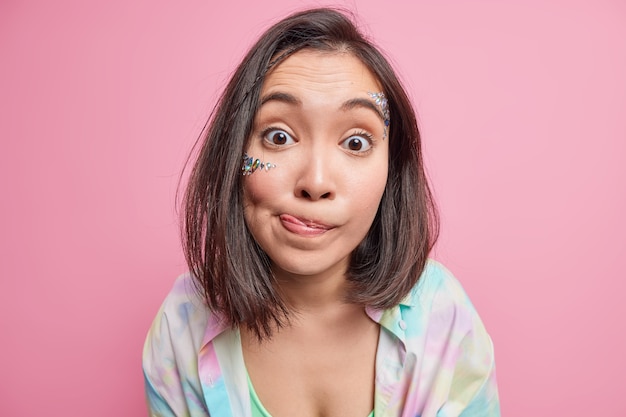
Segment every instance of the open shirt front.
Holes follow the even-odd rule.
[[[374,415],[378,417],[412,416],[469,417],[500,415],[492,342],[471,302],[457,280],[439,263],[429,260],[417,284],[399,305],[387,310],[378,310],[366,307],[366,314],[381,326],[376,359]],[[234,417],[251,417],[250,399],[239,331],[233,328],[209,311],[195,291],[191,275],[185,274],[178,278],[156,317],[146,339],[143,355],[146,394],[151,416]]]

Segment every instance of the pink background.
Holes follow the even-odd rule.
[[[326,2],[229,0],[220,2],[110,1],[4,1],[0,1],[0,185],[3,197],[0,207],[0,416],[145,416],[140,356],[146,330],[175,277],[186,268],[179,248],[175,196],[178,178],[186,156],[227,77],[248,46],[271,22],[291,11]],[[408,4],[357,0],[343,4],[359,13],[363,26],[392,58],[405,81],[419,113],[429,170],[442,211],[443,232],[435,254],[460,278],[482,316],[495,342],[503,414],[507,416],[626,416],[623,391],[626,368],[625,304],[626,237],[626,4],[622,1],[418,1]]]

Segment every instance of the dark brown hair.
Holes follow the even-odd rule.
[[[233,326],[246,325],[261,338],[271,336],[273,326],[284,326],[290,312],[275,283],[270,267],[270,259],[248,231],[243,214],[243,177],[241,173],[242,157],[259,103],[259,96],[264,77],[277,65],[293,53],[303,49],[349,52],[362,61],[378,79],[389,102],[390,117],[389,144],[390,148],[388,181],[376,217],[366,237],[353,252],[348,277],[352,286],[346,301],[383,309],[397,305],[417,282],[438,234],[438,217],[424,171],[420,139],[415,113],[405,91],[390,65],[378,49],[361,34],[346,14],[332,9],[321,8],[296,13],[282,20],[267,30],[250,50],[236,70],[219,100],[202,136],[198,156],[191,173],[184,200],[183,244],[187,263],[209,308]]]

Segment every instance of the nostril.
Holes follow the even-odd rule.
[[[308,191],[304,190],[302,190],[301,193],[300,192],[302,198],[309,199],[313,199],[313,197]],[[331,192],[327,192],[321,195],[317,198],[315,199],[327,199],[331,197]]]

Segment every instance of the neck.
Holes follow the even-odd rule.
[[[273,270],[277,280],[280,290],[288,304],[292,306],[298,313],[304,313],[325,310],[345,304],[345,296],[348,289],[348,285],[346,275],[347,269],[347,265],[341,264],[331,269],[318,274],[308,275],[301,275],[295,274],[282,270],[275,266]]]

